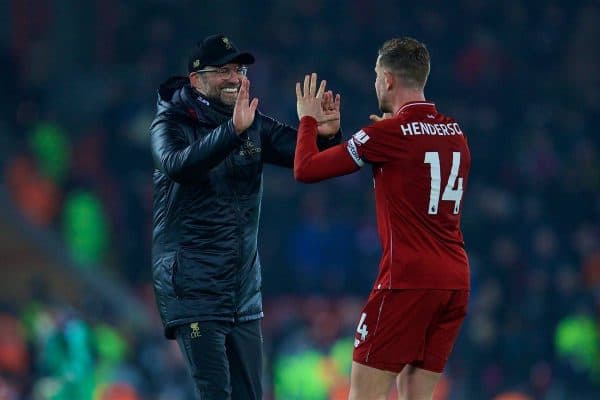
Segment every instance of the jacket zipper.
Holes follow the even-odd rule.
[[[237,256],[236,268],[239,268],[242,260],[243,242],[242,237],[243,235],[241,223],[242,218],[239,197],[233,184],[231,188],[234,201],[234,209],[236,216],[236,226],[238,243]],[[238,313],[239,313],[238,294],[240,287],[240,274],[236,270],[236,284],[235,291],[233,295],[234,311],[234,322],[237,323],[239,318]],[[227,163],[231,170],[234,177],[234,181],[237,181],[238,177],[236,173],[236,169],[232,159],[233,155],[232,155],[227,158]]]

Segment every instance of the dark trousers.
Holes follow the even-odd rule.
[[[249,322],[234,323],[222,321],[205,321],[179,326],[176,331],[177,342],[186,359],[188,367],[196,386],[196,391],[200,400],[262,400],[262,334],[260,320],[247,321]]]

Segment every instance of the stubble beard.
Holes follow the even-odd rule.
[[[209,89],[204,95],[209,101],[217,103],[228,108],[233,109],[235,105],[239,91],[240,85],[230,85],[225,84],[222,86],[217,86],[207,85]],[[224,93],[223,89],[229,87],[236,87],[238,91],[235,95],[231,94]],[[199,88],[196,89],[201,93],[203,92]]]
[[[380,100],[379,101],[379,108],[382,113],[390,113],[392,112],[391,109],[388,104],[386,104],[382,99]]]
[[[219,92],[219,101],[225,106],[233,108],[235,105],[239,92],[235,94],[235,96],[232,95],[228,95],[222,92]]]
[[[229,108],[233,108],[237,99],[239,92],[234,96],[226,94],[222,92],[221,88],[215,88],[209,92],[206,96],[209,101],[215,102]]]

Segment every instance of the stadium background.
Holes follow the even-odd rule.
[[[151,162],[147,129],[154,112],[157,84],[172,74],[184,72],[184,58],[193,42],[210,33],[225,32],[239,47],[253,51],[258,61],[250,68],[251,94],[260,98],[260,110],[285,122],[296,125],[293,83],[307,72],[317,71],[342,98],[342,127],[346,137],[367,122],[368,115],[377,111],[373,67],[378,46],[389,37],[408,34],[426,42],[432,55],[432,74],[425,94],[444,112],[457,118],[468,135],[473,158],[470,186],[465,196],[463,228],[472,265],[471,308],[436,399],[593,399],[600,391],[600,175],[598,150],[600,17],[598,1],[462,0],[454,2],[333,1],[305,0],[296,2],[157,0],[4,0],[0,2],[0,310],[0,399],[51,400],[156,400],[191,399],[190,384],[175,344],[163,340],[152,296],[149,256],[151,221]],[[264,269],[266,375],[266,399],[345,399],[352,341],[360,309],[376,273],[379,253],[369,170],[312,187],[295,183],[290,171],[266,167],[260,246]]]

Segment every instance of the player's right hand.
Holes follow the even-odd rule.
[[[258,103],[258,98],[255,98],[249,103],[249,86],[250,84],[248,79],[244,78],[241,83],[237,99],[234,107],[233,116],[233,123],[236,133],[239,135],[247,129],[253,123]]]
[[[385,113],[381,115],[383,116],[378,116],[374,114],[369,115],[369,119],[373,122],[378,122],[383,120],[388,119],[392,117],[392,114],[390,113]]]

